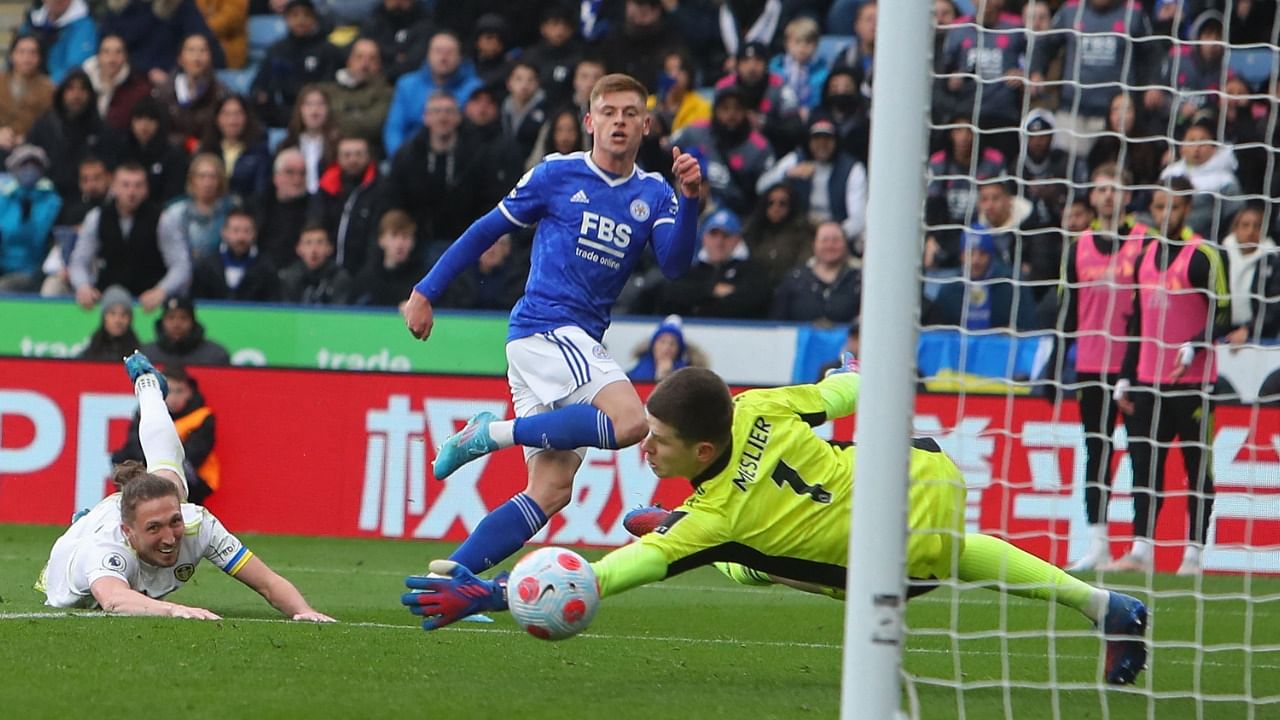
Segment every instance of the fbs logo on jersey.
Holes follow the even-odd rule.
[[[185,563],[178,566],[174,569],[174,574],[177,580],[184,583],[190,580],[195,571],[195,566],[190,563]]]
[[[122,554],[116,553],[111,553],[104,557],[103,563],[104,568],[116,572],[123,572],[126,566],[126,561]]]

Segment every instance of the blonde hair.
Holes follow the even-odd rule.
[[[817,22],[811,18],[806,16],[802,16],[792,20],[786,26],[784,32],[784,38],[787,40],[807,40],[811,42],[817,42],[820,36],[820,28]]]
[[[409,214],[400,209],[393,209],[385,213],[379,221],[378,232],[378,237],[394,234],[406,234],[413,235],[416,231],[416,224]]]
[[[188,195],[192,194],[192,189],[196,173],[201,164],[211,164],[215,170],[218,177],[218,193],[220,197],[227,194],[228,188],[227,174],[224,163],[218,155],[206,152],[197,154],[191,161],[188,169],[186,181],[186,188]]]
[[[631,92],[639,94],[642,107],[648,95],[648,91],[642,83],[633,77],[622,73],[615,73],[602,76],[594,86],[590,94],[589,101],[590,105],[594,106],[597,100],[606,93]]]

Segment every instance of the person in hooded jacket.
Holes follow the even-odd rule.
[[[168,131],[168,113],[164,106],[155,98],[147,96],[136,102],[131,110],[127,135],[120,152],[121,159],[135,162],[146,169],[150,199],[163,205],[184,192],[189,159],[187,154],[170,142]]]
[[[50,232],[59,213],[62,203],[52,184],[45,176],[48,162],[43,151],[33,145],[20,145],[7,157],[5,166],[13,178],[0,183],[0,292],[30,292],[38,290],[42,284],[41,264],[48,246]]]
[[[230,365],[229,352],[221,345],[206,338],[204,326],[196,319],[195,306],[188,297],[171,296],[163,303],[163,311],[155,326],[155,340],[142,346],[142,352],[156,364],[167,367],[174,364],[185,365]]]
[[[77,358],[84,360],[116,362],[138,349],[142,344],[133,328],[133,298],[123,287],[116,285],[107,288],[103,293],[101,300],[101,321],[99,326],[90,337],[87,345]]]
[[[414,0],[382,0],[372,11],[369,18],[360,30],[360,37],[373,40],[381,52],[381,63],[384,77],[393,84],[399,77],[420,67],[425,59],[429,39],[434,30],[431,14],[425,3]]]
[[[163,371],[169,389],[165,402],[184,450],[184,473],[188,490],[188,502],[200,504],[220,486],[221,466],[214,448],[216,437],[216,420],[213,410],[207,405],[196,381],[180,364],[166,364]],[[140,413],[136,413],[130,425],[124,445],[112,453],[112,463],[117,464],[130,460],[145,461],[140,435]]]
[[[80,160],[89,155],[94,155],[113,165],[117,157],[120,141],[119,136],[103,122],[96,109],[96,94],[87,75],[81,69],[74,69],[67,74],[55,93],[53,107],[38,119],[27,136],[27,142],[43,149],[49,159],[50,176],[61,197],[75,196],[78,189],[78,168]]]
[[[52,82],[58,83],[72,70],[94,54],[97,36],[97,29],[85,0],[44,0],[41,4],[28,9],[18,34],[34,36],[39,41],[45,61],[45,67]]]
[[[637,353],[636,363],[626,374],[634,382],[658,382],[677,370],[695,364],[691,356],[696,352],[686,343],[682,326],[682,317],[674,314],[666,317],[658,326],[650,339],[641,352]]]
[[[288,0],[284,14],[289,33],[269,48],[251,88],[250,95],[260,117],[270,127],[283,127],[287,125],[292,111],[304,86],[313,83],[330,82],[345,63],[345,54],[326,39],[313,0]]]

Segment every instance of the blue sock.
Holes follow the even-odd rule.
[[[564,450],[569,450],[581,447],[594,447],[606,449],[618,449],[612,421],[604,412],[590,405],[576,404],[543,413],[515,419],[513,433],[515,443],[522,446]]]
[[[520,493],[495,509],[482,520],[468,538],[448,558],[476,573],[480,573],[501,562],[516,552],[547,523],[548,519],[537,503],[524,493]]]

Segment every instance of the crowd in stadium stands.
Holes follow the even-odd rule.
[[[629,72],[651,89],[652,128],[638,160],[643,168],[668,173],[673,144],[697,156],[705,178],[698,258],[686,277],[667,282],[652,263],[636,272],[620,300],[618,312],[705,318],[766,318],[847,326],[859,316],[870,163],[902,160],[868,157],[877,7],[875,0],[467,0],[36,0],[9,44],[0,92],[0,291],[72,296],[88,309],[117,285],[148,310],[184,298],[395,306],[452,241],[546,154],[588,149],[581,122],[593,83],[606,72]],[[1051,0],[935,0],[936,33],[926,220],[924,321],[929,324],[1026,329],[1053,325],[1064,249],[1097,219],[1089,188],[1095,170],[1111,165],[1136,185],[1126,212],[1146,221],[1153,187],[1183,175],[1195,190],[1187,226],[1220,246],[1234,305],[1232,342],[1280,336],[1280,255],[1270,237],[1280,224],[1272,200],[1280,194],[1280,82],[1270,73],[1239,73],[1230,53],[1276,41],[1276,2]],[[445,307],[508,310],[522,290],[531,234],[505,236],[446,294]]]

